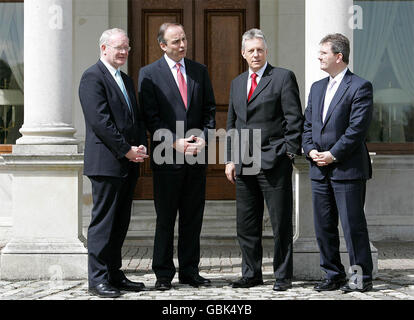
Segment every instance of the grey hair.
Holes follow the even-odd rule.
[[[247,40],[251,40],[256,38],[261,39],[262,39],[264,43],[265,49],[267,49],[267,45],[264,33],[259,29],[255,28],[252,28],[244,33],[242,37],[242,51],[244,51],[245,47],[245,43]]]
[[[102,45],[104,45],[108,44],[109,39],[114,35],[117,34],[122,34],[128,37],[127,33],[123,30],[118,28],[112,28],[114,29],[105,30],[102,34],[99,41],[99,46],[101,49]]]

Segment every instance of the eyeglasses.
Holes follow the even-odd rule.
[[[131,47],[115,47],[108,44],[106,45],[110,47],[111,47],[120,52],[121,51],[125,51],[129,52],[131,49]]]

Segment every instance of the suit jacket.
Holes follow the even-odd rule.
[[[122,72],[121,73],[133,110],[133,115],[130,111],[124,96],[118,85],[104,64],[100,60],[95,64],[85,71],[81,79],[79,89],[79,96],[85,119],[86,129],[84,160],[84,174],[88,176],[103,176],[126,177],[131,162],[125,156],[132,146],[147,145],[146,130],[138,106],[132,79]]]
[[[153,140],[154,133],[160,129],[167,129],[172,133],[174,141],[179,138],[185,138],[182,136],[178,136],[176,131],[177,121],[181,121],[184,128],[184,135],[188,130],[195,129],[201,130],[204,134],[204,138],[207,143],[208,137],[208,129],[215,129],[215,100],[212,87],[208,73],[207,68],[203,65],[188,59],[184,59],[185,66],[187,77],[187,109],[186,109],[175,80],[164,56],[158,60],[140,69],[138,83],[138,92],[140,104],[142,106],[147,128],[151,135],[151,152],[153,153],[156,146],[162,142]],[[174,163],[160,165],[155,163],[153,157],[151,157],[151,165],[154,170],[163,169],[180,168],[182,164],[176,164],[176,151],[173,149]]]
[[[303,118],[298,86],[294,73],[286,69],[274,67],[268,64],[259,83],[249,101],[247,101],[247,92],[248,70],[232,80],[226,130],[236,129],[241,138],[241,129],[261,129],[261,169],[268,170],[274,168],[281,157],[286,157],[287,152],[294,154],[301,154],[301,136],[303,128]],[[237,159],[231,144],[227,143],[227,159],[233,161]],[[236,163],[236,173],[240,175],[242,166],[241,161],[242,157],[240,144],[237,158],[241,160]]]
[[[365,142],[367,132],[371,121],[373,109],[373,89],[371,83],[355,75],[348,69],[329,106],[324,124],[321,120],[326,89],[329,81],[329,77],[323,79],[314,83],[311,88],[308,101],[308,105],[305,111],[305,118],[303,140],[303,149],[307,157],[312,148],[321,151],[330,151],[337,161],[327,166],[319,167],[310,159],[310,179],[322,180],[327,176],[335,180],[368,179],[372,176],[371,160]]]

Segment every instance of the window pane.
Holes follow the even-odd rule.
[[[374,111],[372,123],[368,135],[368,142],[391,143],[414,143],[414,136],[413,132],[414,122],[414,28],[413,20],[414,16],[414,1],[354,1],[354,4],[362,7],[362,29],[354,29],[354,67],[355,73],[372,82],[374,89]]]
[[[23,3],[0,3],[0,144],[14,144],[17,139],[21,136],[19,130],[23,123],[23,103],[24,83],[23,38]]]

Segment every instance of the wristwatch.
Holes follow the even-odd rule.
[[[332,155],[332,158],[333,162],[337,162],[337,158],[336,157]]]
[[[286,152],[287,155],[291,160],[295,158],[295,154],[288,152]]]

